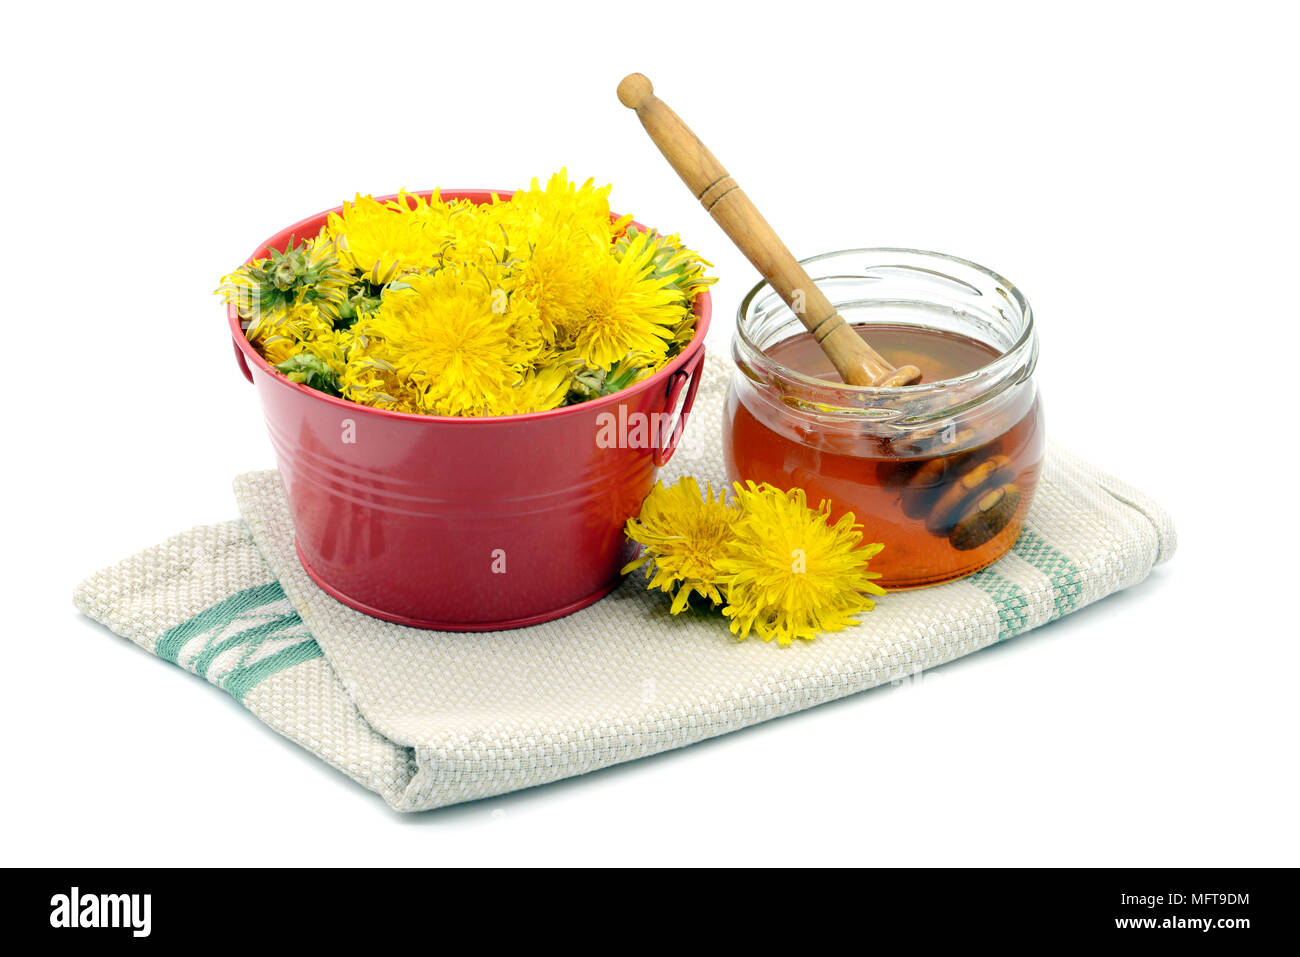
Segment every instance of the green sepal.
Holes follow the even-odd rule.
[[[336,397],[342,396],[338,380],[333,371],[325,361],[310,353],[303,352],[294,355],[274,367],[292,381],[307,385],[308,387]]]

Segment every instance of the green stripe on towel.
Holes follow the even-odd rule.
[[[1025,630],[1028,621],[1029,603],[1021,587],[1001,576],[990,566],[969,576],[967,581],[981,589],[993,599],[998,614],[999,622],[998,641],[1003,641]]]
[[[164,633],[156,643],[155,652],[159,657],[184,666],[190,671],[221,687],[242,703],[245,695],[263,680],[285,669],[323,656],[319,646],[305,629],[299,615],[289,605],[278,581],[240,591]],[[226,662],[214,672],[214,665]],[[267,645],[279,646],[268,652]]]
[[[1054,609],[1050,620],[1054,620],[1074,610],[1080,599],[1082,588],[1082,576],[1072,561],[1032,530],[1025,528],[1012,551],[1047,577],[1052,584],[1054,596]]]

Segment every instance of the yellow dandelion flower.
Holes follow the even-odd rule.
[[[698,293],[716,283],[716,278],[705,276],[705,269],[711,267],[712,263],[704,259],[696,252],[685,247],[677,233],[665,237],[653,229],[643,232],[631,226],[615,244],[616,255],[624,255],[637,236],[645,235],[643,242],[650,251],[655,277],[668,277],[685,305],[690,305]]]
[[[360,335],[339,380],[340,395],[352,401],[377,408],[414,414],[422,414],[421,392],[410,380],[401,378],[391,364],[384,360],[364,353],[370,342]]]
[[[435,189],[426,197],[400,188],[396,199],[389,200],[381,205],[395,212],[411,218],[407,221],[418,223],[421,228],[432,228],[436,230],[446,230],[452,207],[457,205],[457,201],[443,201],[440,189]]]
[[[565,168],[551,175],[544,188],[534,177],[528,189],[515,192],[503,211],[503,221],[517,248],[538,240],[561,226],[567,227],[574,235],[594,238],[607,247],[631,221],[630,215],[611,223],[608,199],[611,189],[609,185],[597,188],[591,178],[580,185],[570,182]]]
[[[499,310],[504,309],[511,320],[510,335],[516,365],[520,370],[545,363],[554,351],[543,334],[541,314],[538,304],[517,290],[512,290],[508,276],[493,281],[487,271],[475,269],[485,279],[493,290],[493,308]]]
[[[697,481],[691,477],[683,477],[671,488],[658,481],[643,504],[639,516],[628,521],[626,529],[628,537],[644,546],[641,555],[621,570],[626,573],[648,563],[653,563],[653,572],[647,587],[675,593],[670,612],[675,615],[685,608],[693,592],[721,605],[725,599],[719,589],[720,577],[719,563],[726,554],[738,513],[726,504],[724,495],[716,495],[709,484],[705,495],[701,494]]]
[[[851,616],[874,607],[872,596],[886,593],[874,580],[881,575],[867,571],[869,561],[884,547],[879,542],[862,546],[862,528],[849,512],[832,526],[829,521],[829,503],[823,501],[816,511],[808,507],[803,489],[786,492],[769,485],[735,484],[736,500],[740,513],[727,554],[716,563],[728,602],[721,612],[731,620],[730,630],[742,641],[752,630],[766,641],[774,639],[787,646],[797,639],[811,640],[821,632],[839,630],[858,621]]]
[[[511,271],[513,289],[537,306],[540,325],[539,332],[547,344],[563,349],[572,347],[585,324],[591,278],[605,263],[609,256],[607,249],[584,237],[573,237],[566,230],[539,241]]]
[[[371,196],[357,194],[352,203],[343,203],[342,213],[330,213],[325,227],[327,235],[336,242],[342,262],[375,285],[385,284],[402,273],[427,267],[433,263],[441,246],[440,237],[420,228],[418,219],[392,205],[381,204]]]
[[[301,350],[302,343],[333,333],[333,325],[322,317],[316,304],[309,302],[301,302],[291,307],[259,313],[257,321],[249,325],[246,335],[249,340],[271,364],[278,364]]]
[[[653,264],[651,275],[655,278],[665,278],[669,280],[666,288],[673,290],[680,298],[682,312],[670,338],[668,355],[649,364],[650,371],[656,371],[692,340],[695,330],[694,301],[700,293],[716,282],[716,278],[705,276],[705,269],[713,265],[697,253],[685,247],[677,234],[664,236],[652,229],[645,233],[644,243],[650,251],[649,256]],[[633,226],[615,244],[615,255],[624,256],[630,245],[642,233]]]
[[[464,265],[478,267],[491,274],[510,258],[508,238],[502,222],[501,207],[491,203],[480,205],[468,200],[442,201],[436,192],[426,203],[421,197],[404,194],[390,205],[402,211],[420,235],[420,242],[437,266]]]
[[[504,293],[491,287],[480,275],[447,268],[431,275],[417,274],[406,277],[398,288],[389,287],[375,315],[357,322],[356,334],[368,343],[362,354],[391,364],[397,379],[409,381],[419,391],[421,410],[438,415],[485,415],[519,381],[529,358],[522,354],[512,335],[513,319]]]
[[[567,396],[572,375],[561,365],[548,365],[528,371],[512,389],[499,395],[494,402],[488,414],[497,415],[513,415],[546,411],[560,406]]]
[[[284,335],[273,335],[259,340],[256,344],[261,355],[273,366],[278,366],[304,350],[301,341]]]
[[[303,351],[317,358],[331,371],[335,378],[341,376],[347,363],[349,353],[355,341],[355,332],[349,328],[341,330],[330,330],[317,335],[303,343]]]
[[[250,341],[260,335],[267,336],[263,326],[274,327],[284,322],[295,307],[308,304],[318,312],[322,321],[332,322],[346,298],[352,276],[341,264],[336,246],[331,240],[321,235],[302,243],[290,242],[283,251],[271,249],[269,257],[246,264],[222,279],[216,293],[235,306]]]
[[[607,255],[591,276],[585,316],[575,342],[576,351],[592,368],[607,369],[630,354],[639,354],[652,362],[664,357],[683,308],[675,291],[665,288],[671,280],[653,276],[653,250],[643,234],[632,240],[621,258]]]

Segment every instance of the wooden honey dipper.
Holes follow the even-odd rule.
[[[880,387],[912,385],[919,381],[922,373],[914,364],[894,368],[841,316],[715,156],[664,102],[655,96],[649,78],[634,72],[621,81],[616,92],[621,102],[636,112],[654,143],[705,208],[806,327],[847,384]],[[999,451],[997,442],[979,449],[973,430],[957,427],[950,429],[927,428],[904,431],[893,445],[910,457],[886,464],[885,484],[901,486],[900,501],[907,516],[924,520],[927,531],[963,551],[980,547],[1000,533],[1016,515],[1022,499],[1011,460]]]
[[[834,365],[843,380],[851,385],[884,387],[910,385],[920,381],[921,371],[913,364],[895,368],[868,344],[845,320],[816,285],[756,207],[712,153],[685,124],[654,92],[649,78],[634,72],[620,82],[616,92],[622,104],[635,111],[654,143],[711,216],[797,316]]]

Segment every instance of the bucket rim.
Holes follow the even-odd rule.
[[[567,406],[538,412],[493,416],[448,416],[417,414],[377,408],[332,396],[291,380],[268,362],[246,338],[235,305],[227,303],[227,319],[235,346],[245,363],[250,363],[277,384],[298,392],[311,399],[336,406],[351,413],[391,420],[466,426],[557,419],[607,407],[666,383],[691,361],[704,345],[711,318],[712,306],[710,291],[706,287],[697,294],[693,305],[696,321],[694,336],[672,361],[652,375],[610,395]],[[331,213],[342,213],[343,203],[304,218],[266,238],[244,261],[244,265],[264,256],[271,247],[282,248],[289,238],[314,236]],[[429,198],[435,191],[444,199],[467,199],[478,204],[489,202],[495,197],[509,199],[516,191],[478,188],[438,189],[403,191],[407,195]],[[375,197],[380,203],[401,198],[402,192]],[[636,220],[628,224],[642,230],[648,229]],[[618,214],[611,212],[611,219],[618,219]]]

